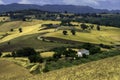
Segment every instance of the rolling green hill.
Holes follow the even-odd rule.
[[[61,39],[65,39],[68,40],[81,42],[86,43],[86,42],[98,44],[102,44],[101,43],[109,45],[116,45],[120,44],[120,30],[119,28],[109,27],[101,26],[101,31],[97,31],[95,26],[94,30],[92,30],[89,32],[82,32],[80,26],[75,26],[74,28],[76,29],[76,34],[75,36],[71,34],[70,29],[72,28],[68,27],[61,27],[57,28],[57,32],[56,30],[55,32],[56,28],[49,28],[45,26],[40,26],[43,24],[50,24],[50,23],[54,24],[58,24],[61,22],[57,21],[50,21],[34,20],[31,22],[21,22],[23,21],[8,22],[1,25],[0,28],[1,32],[0,33],[0,37],[2,37],[2,39],[0,39],[0,45],[4,45],[3,44],[6,46],[2,46],[3,48],[8,49],[13,49],[11,50],[21,47],[32,47],[38,49],[42,49],[40,50],[46,49],[46,50],[56,47],[63,46],[69,46],[67,43],[67,45],[63,43],[58,43],[43,41],[37,39],[39,36],[50,37]],[[62,31],[64,30],[66,30],[68,31],[68,35],[63,35]],[[23,32],[21,33],[20,34],[18,30],[20,27],[22,27]],[[7,47],[9,46],[6,47],[8,41],[12,42],[11,43],[11,46]],[[12,28],[15,30],[12,32],[8,31]],[[7,32],[8,35],[3,37]],[[75,23],[75,22],[72,24],[77,24],[79,25],[79,23]],[[46,48],[47,46],[47,49]]]

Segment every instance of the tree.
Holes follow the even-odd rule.
[[[43,58],[38,54],[36,55],[35,53],[34,55],[30,55],[28,58],[30,62],[30,63],[34,63],[38,62],[42,63],[43,62]]]
[[[84,30],[88,28],[88,26],[87,25],[83,23],[82,25],[81,23],[81,28]]]
[[[76,32],[73,28],[71,31],[72,35],[75,35],[76,33]]]
[[[97,30],[100,31],[100,27],[101,26],[97,25]]]
[[[19,28],[19,32],[21,33],[22,32],[22,28]]]
[[[63,33],[65,35],[67,35],[67,31],[64,30]]]
[[[0,58],[2,56],[2,52],[0,50]]]

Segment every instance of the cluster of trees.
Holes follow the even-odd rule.
[[[90,51],[90,54],[93,55],[100,52],[101,50],[102,49],[98,46],[88,43],[84,43],[81,47],[86,49]]]
[[[73,60],[76,56],[77,58],[76,54],[77,52],[69,48],[70,49],[64,48],[66,47],[62,47],[60,48],[56,48],[54,49],[55,53],[53,56],[54,59],[57,60],[61,58],[63,57],[61,56],[65,56],[65,58],[71,57]]]
[[[22,28],[20,28],[18,29],[19,33],[22,33],[23,32]],[[12,32],[15,30],[13,28],[9,30]]]
[[[91,30],[94,29],[94,25],[91,25],[89,26],[83,23],[80,25],[83,31],[87,29]],[[98,24],[96,28],[99,32],[101,29],[99,25]]]
[[[86,13],[86,17],[87,16],[86,18],[84,13],[84,16],[81,18],[77,19],[77,18],[73,21],[78,22],[90,23],[100,25],[111,26],[116,27],[120,27],[120,22],[119,24],[120,16],[119,14],[113,14],[109,15],[105,14],[100,14],[100,16],[96,16],[96,18],[94,15],[94,17],[90,15],[88,17]]]
[[[72,35],[76,35],[76,30],[72,29],[71,31]],[[63,30],[63,35],[67,35],[68,32],[65,30]]]
[[[26,48],[18,49],[20,50],[13,51],[11,56],[15,58],[16,57],[28,57],[28,58],[32,64],[33,61],[34,62],[38,62],[42,63],[43,61],[43,59],[38,52],[36,52],[33,48],[27,47]]]

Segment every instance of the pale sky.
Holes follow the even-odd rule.
[[[9,4],[13,3],[28,4],[35,4],[40,5],[51,4],[55,4],[70,5],[77,5],[90,6],[95,8],[104,9],[119,9],[120,11],[120,0],[0,0],[0,4]]]

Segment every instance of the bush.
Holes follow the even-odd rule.
[[[29,56],[28,59],[30,60],[30,64],[31,63],[35,62],[34,63],[38,62],[42,63],[43,62],[43,58],[39,55],[34,55],[36,54]]]
[[[97,47],[93,47],[89,50],[90,52],[90,54],[95,54],[100,52],[101,51],[100,47],[96,46]]]
[[[33,48],[27,47],[26,48],[20,49],[16,51],[16,57],[26,57],[37,54],[35,50]]]

